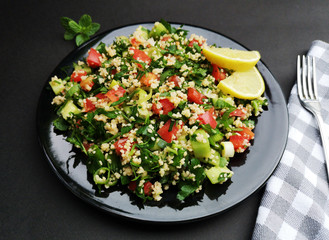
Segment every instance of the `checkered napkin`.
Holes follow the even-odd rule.
[[[305,239],[316,240],[329,239],[329,187],[324,160],[324,155],[320,136],[315,118],[306,110],[302,106],[299,101],[297,94],[297,88],[295,84],[292,90],[288,105],[289,117],[289,131],[286,149],[280,162],[274,173],[267,183],[264,195],[260,205],[253,235],[253,240],[258,240],[285,239],[289,240],[296,239],[301,240]],[[310,50],[307,55],[316,57],[316,62],[318,86],[318,93],[322,108],[322,116],[326,125],[324,126],[329,130],[329,44],[322,41],[317,40],[312,43]]]

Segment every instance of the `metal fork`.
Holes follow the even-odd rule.
[[[315,57],[307,57],[303,56],[301,62],[301,58],[299,55],[297,58],[297,79],[298,95],[302,105],[314,115],[317,121],[321,137],[324,154],[326,164],[327,174],[328,179],[329,177],[329,141],[328,134],[325,130],[325,128],[321,114],[321,106],[317,94],[317,85],[316,76]]]

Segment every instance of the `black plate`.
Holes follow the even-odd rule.
[[[236,205],[258,190],[268,179],[276,167],[283,153],[286,143],[288,128],[288,117],[285,99],[278,84],[266,66],[260,61],[257,66],[265,81],[266,86],[265,95],[269,101],[268,109],[258,118],[255,130],[255,138],[252,145],[246,153],[240,155],[231,161],[231,167],[234,172],[231,181],[221,185],[206,184],[201,192],[182,203],[176,201],[171,192],[165,194],[163,200],[159,203],[142,204],[138,199],[121,189],[114,189],[102,196],[96,195],[96,192],[88,178],[86,167],[81,161],[84,157],[72,149],[72,145],[66,142],[64,136],[54,132],[52,122],[56,117],[51,104],[53,95],[47,84],[52,76],[64,77],[63,69],[85,56],[89,48],[95,46],[101,41],[107,44],[112,43],[116,36],[132,34],[137,27],[141,25],[151,29],[154,24],[146,23],[145,24],[132,25],[105,32],[97,36],[72,52],[57,66],[46,82],[40,97],[37,112],[37,128],[40,143],[53,170],[63,183],[77,196],[91,204],[110,213],[138,220],[152,222],[182,222],[200,219],[220,213]],[[219,46],[240,49],[248,49],[235,41],[221,34],[212,31],[197,27],[185,25],[184,29],[206,38],[208,45],[215,43]],[[173,24],[176,28],[181,25]]]

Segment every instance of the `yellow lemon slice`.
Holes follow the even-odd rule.
[[[203,55],[207,58],[208,61],[217,65],[222,68],[233,69],[231,70],[240,71],[245,71],[250,69],[256,65],[260,58],[261,57],[259,52],[257,51],[246,51],[227,48],[223,48],[205,47],[202,51]]]
[[[219,82],[218,87],[221,91],[234,97],[242,99],[254,99],[260,97],[264,93],[265,87],[264,80],[259,72],[256,67],[254,67],[247,71],[237,71],[233,73],[225,79]]]

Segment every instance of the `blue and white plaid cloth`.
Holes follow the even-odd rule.
[[[324,155],[320,136],[315,118],[306,110],[302,106],[298,100],[296,84],[292,89],[288,105],[289,117],[289,131],[286,149],[280,162],[274,173],[267,183],[264,195],[260,205],[253,235],[253,240],[264,240],[278,239],[291,240],[295,239],[300,240],[306,239],[315,240],[320,240],[329,239],[329,187],[325,164]],[[324,120],[326,129],[329,131],[329,44],[318,40],[313,42],[307,55],[316,57],[316,71],[318,83],[318,93],[322,108],[322,116]]]

